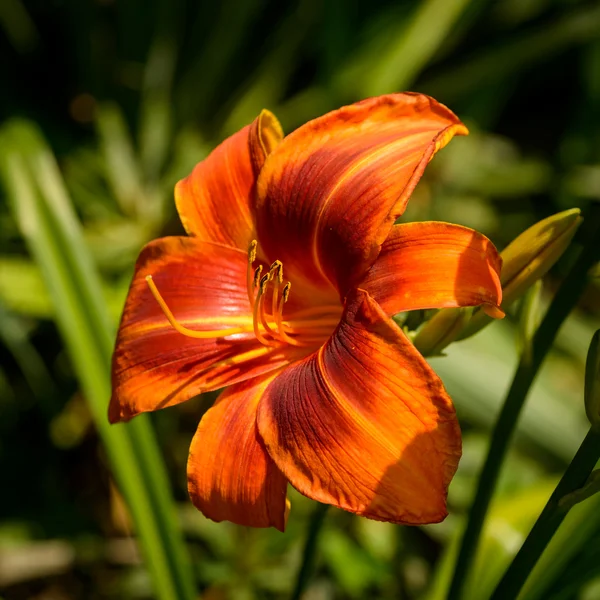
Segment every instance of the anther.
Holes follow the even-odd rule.
[[[256,284],[253,285],[253,272],[252,270],[253,264],[256,258],[257,250],[257,240],[252,240],[249,246],[248,253],[248,262],[246,280],[248,300],[249,300],[250,306],[253,306],[254,300],[254,289],[256,286]]]
[[[266,274],[260,279],[260,292],[264,294],[266,287],[267,283],[270,281],[271,277],[271,273],[270,272]]]
[[[260,281],[261,281],[261,277],[262,269],[263,269],[262,265],[259,265],[254,272],[253,284],[255,288],[258,286]]]
[[[281,261],[275,260],[272,264],[270,268],[270,272],[280,285],[283,281],[283,266]]]
[[[284,287],[282,291],[282,299],[283,303],[287,303],[290,294],[291,286],[291,282],[287,282]]]
[[[252,240],[249,247],[248,254],[248,260],[250,265],[252,265],[256,259],[257,247],[257,240]]]

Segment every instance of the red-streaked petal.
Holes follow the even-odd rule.
[[[270,375],[234,385],[223,392],[215,404],[203,417],[191,444],[188,465],[188,490],[194,505],[207,517],[217,522],[228,520],[240,525],[256,527],[275,527],[283,532],[287,516],[286,503],[287,480],[268,455],[258,434],[256,422],[256,409],[262,393],[274,376]]]
[[[456,134],[466,134],[466,129],[451,111],[427,96],[407,93],[373,98],[336,110],[301,127],[286,138],[267,159],[257,182],[256,224],[259,241],[270,260],[281,259],[291,278],[327,287],[327,281],[334,283],[343,298],[351,282],[355,283],[373,263],[396,218],[403,212],[411,193],[432,156]]]
[[[452,404],[439,379],[397,326],[363,290],[357,290],[348,300],[344,319],[330,341],[316,353],[282,371],[265,391],[258,410],[258,428],[270,455],[294,487],[309,497],[367,517],[398,523],[415,524],[441,521],[446,515],[447,487],[457,467],[461,452],[460,431]]]
[[[188,233],[204,241],[220,243],[229,246],[247,250],[254,229],[251,211],[251,202],[257,175],[268,153],[274,149],[283,135],[277,119],[269,111],[263,111],[255,121],[224,141],[204,160],[197,164],[192,173],[175,186],[175,198],[177,209],[184,227]]]
[[[419,309],[475,306],[480,304],[501,305],[502,291],[499,277],[501,259],[494,245],[484,235],[465,227],[439,222],[422,222],[395,225],[382,247],[381,253],[360,284],[382,307],[387,314]]]
[[[287,359],[281,352],[264,347],[250,334],[239,334],[224,338],[200,339],[183,336],[171,326],[148,288],[145,277],[150,274],[176,319],[191,329],[225,329],[237,324],[251,326],[252,320],[246,285],[247,255],[241,251],[191,238],[173,237],[153,241],[144,248],[137,262],[134,276],[124,309],[113,357],[112,376],[113,392],[109,409],[109,419],[113,422],[130,418],[141,412],[150,411],[182,402],[199,393],[250,378],[284,364]],[[215,320],[208,325],[206,319]]]

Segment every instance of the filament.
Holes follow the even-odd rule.
[[[273,277],[273,266],[269,272],[262,278],[260,282],[260,286],[262,289],[262,298],[259,310],[260,321],[262,325],[268,334],[275,338],[278,337],[277,333],[271,329],[266,317],[265,310],[264,298],[264,294],[266,287]]]
[[[279,301],[277,310],[274,314],[278,332],[281,339],[288,344],[296,346],[303,346],[310,345],[312,344],[297,340],[286,333],[283,324],[282,318],[284,305],[288,300],[291,287],[291,282],[287,282],[283,289],[281,298]],[[292,328],[290,332],[294,332]]]
[[[271,346],[275,345],[273,341],[265,338],[260,330],[259,321],[262,321],[262,315],[264,300],[264,292],[270,275],[266,274],[260,281],[258,293],[254,302],[253,313],[253,330],[256,337],[259,342],[266,346]]]
[[[270,270],[273,274],[274,285],[273,289],[272,304],[272,315],[276,314],[278,307],[278,298],[279,290],[280,286],[283,281],[283,266],[280,260],[276,260],[271,266]]]
[[[259,284],[261,277],[262,269],[263,269],[262,265],[258,265],[260,266],[256,268],[254,272],[253,279],[253,287],[255,288],[259,286]],[[254,305],[254,297],[253,300],[250,305]]]

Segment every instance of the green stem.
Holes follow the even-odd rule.
[[[515,598],[552,537],[568,513],[569,507],[560,506],[560,500],[568,494],[580,489],[586,482],[600,457],[600,435],[591,428],[576,454],[537,520],[521,548],[515,557],[492,595],[491,600],[501,600],[507,598]]]
[[[533,340],[529,351],[522,355],[511,386],[493,432],[489,450],[486,458],[461,544],[453,577],[448,594],[448,600],[458,600],[461,596],[469,572],[475,556],[481,532],[498,477],[519,416],[530,388],[546,355],[551,347],[561,325],[576,304],[587,282],[587,272],[600,257],[600,205],[594,205],[587,236],[585,244],[549,308]]]
[[[299,600],[305,589],[312,575],[316,559],[316,548],[320,532],[322,528],[327,510],[329,505],[323,504],[318,504],[311,517],[308,533],[303,553],[302,562],[293,593],[291,597],[292,600]]]

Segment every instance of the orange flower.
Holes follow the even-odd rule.
[[[306,496],[370,518],[405,524],[438,522],[446,516],[446,492],[461,455],[460,432],[452,403],[439,379],[389,315],[414,309],[486,305],[493,311],[501,302],[499,254],[489,240],[475,231],[448,223],[428,222],[394,225],[431,157],[454,136],[468,132],[452,112],[427,96],[405,93],[372,98],[337,110],[306,124],[284,139],[276,118],[267,111],[222,144],[175,188],[177,209],[189,236],[153,240],[140,254],[123,314],[113,360],[113,394],[108,412],[111,423],[178,403],[203,392],[228,386],[202,419],[191,445],[188,466],[189,493],[196,507],[214,521],[228,520],[244,525],[284,529],[288,505],[286,491],[288,482]]]

